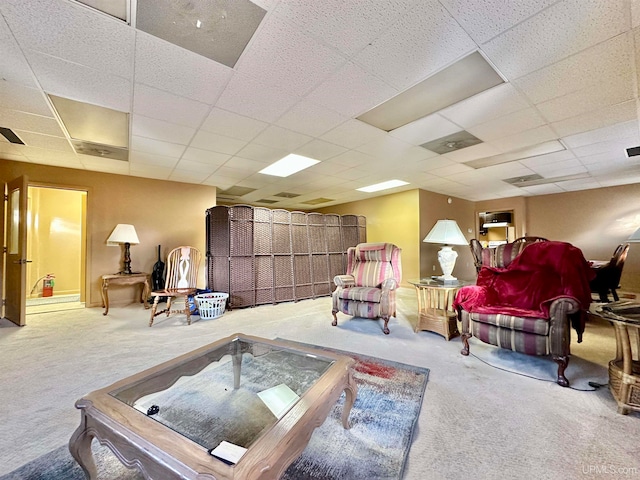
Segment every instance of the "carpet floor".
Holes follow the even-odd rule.
[[[344,401],[344,393],[332,409],[326,421],[315,431],[302,455],[291,465],[282,478],[286,480],[348,480],[401,479],[411,443],[415,424],[419,415],[428,378],[428,369],[401,364],[336,350],[328,349],[355,358],[354,375],[358,388],[358,394],[350,416],[351,429],[342,428],[341,417]],[[210,418],[204,418],[200,413],[206,406],[206,395],[219,390],[214,386],[228,379],[228,364],[215,369],[207,369],[201,376],[185,378],[179,389],[180,395],[169,390],[153,395],[152,401],[169,407],[161,409],[173,427],[202,437],[204,423],[210,422]],[[63,445],[4,476],[0,480],[83,480],[85,475],[70,454],[67,445]],[[100,479],[124,480],[144,478],[139,472],[128,469],[106,448],[94,440],[92,445]],[[241,444],[246,432],[254,430],[257,420],[239,418],[236,427],[226,433],[232,443]],[[273,369],[262,358],[263,383],[277,372],[277,376],[283,375],[281,362],[273,362]],[[252,390],[252,380],[250,376],[243,379],[244,389]],[[197,438],[198,443],[207,445],[207,438]],[[172,405],[176,405],[180,412],[171,414]],[[243,360],[243,364],[253,361],[250,357]],[[249,364],[243,370],[252,371]]]
[[[74,402],[89,392],[234,333],[241,332],[266,338],[280,338],[342,350],[429,369],[429,378],[404,471],[403,480],[448,479],[578,480],[640,474],[640,411],[621,416],[608,387],[585,391],[589,381],[607,383],[607,364],[617,353],[612,325],[597,318],[589,320],[582,344],[571,341],[572,356],[565,375],[577,389],[563,388],[554,383],[555,363],[549,358],[536,359],[541,365],[539,381],[507,370],[530,374],[525,358],[478,342],[471,343],[472,356],[462,357],[460,337],[449,340],[429,331],[413,332],[418,319],[415,289],[403,287],[398,290],[397,317],[389,321],[390,335],[381,333],[382,322],[338,315],[338,327],[331,327],[331,301],[329,297],[228,311],[215,320],[197,319],[187,326],[185,316],[157,317],[152,328],[148,328],[149,312],[136,303],[126,305],[113,304],[105,317],[100,307],[27,316],[27,326],[19,328],[0,320],[0,475],[6,474],[64,444],[70,437],[81,419]]]

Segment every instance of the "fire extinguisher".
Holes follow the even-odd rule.
[[[45,297],[51,297],[53,294],[53,287],[55,283],[54,280],[55,276],[52,274],[48,274],[43,280],[43,289],[42,296]]]

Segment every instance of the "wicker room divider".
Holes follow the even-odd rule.
[[[365,216],[310,213],[241,205],[228,206],[216,206],[206,210],[207,260],[207,288],[214,291],[229,293],[229,307],[246,307],[331,295],[333,277],[346,271],[346,249],[366,241],[366,221]]]

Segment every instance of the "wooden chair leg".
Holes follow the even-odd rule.
[[[149,323],[150,328],[153,324],[154,318],[156,314],[157,308],[159,301],[160,297],[156,295],[155,297],[154,295],[154,300],[151,311],[151,315]]]
[[[185,303],[185,313],[187,317],[187,324],[190,325],[191,323],[191,315],[190,310],[189,299],[188,295],[185,295],[184,299]]]

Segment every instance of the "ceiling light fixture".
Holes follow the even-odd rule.
[[[505,82],[502,78],[480,52],[476,51],[431,76],[414,86],[361,115],[357,119],[386,131],[390,131],[412,122]]]
[[[319,163],[319,161],[314,159],[295,154],[290,154],[280,160],[261,170],[257,173],[282,177],[287,177],[297,172]]]
[[[548,154],[566,150],[566,147],[558,140],[554,140],[516,150],[505,153],[464,162],[464,164],[472,168],[477,169],[524,159]]]
[[[355,190],[369,193],[406,185],[409,183],[404,181],[398,180],[391,180],[384,182],[380,183],[356,189]]]

